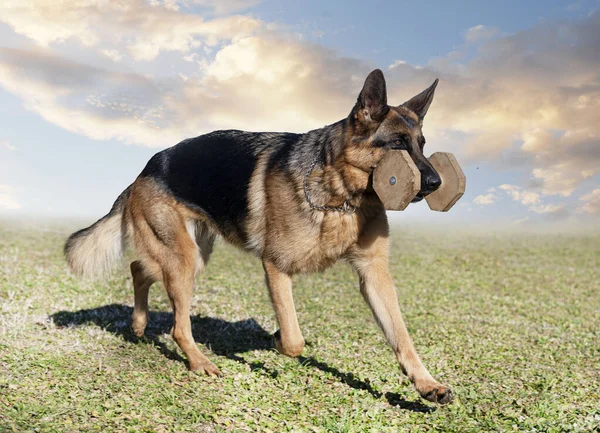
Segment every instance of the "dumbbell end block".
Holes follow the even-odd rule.
[[[428,159],[441,178],[442,182],[441,186],[434,192],[426,196],[425,198],[431,210],[445,212],[452,208],[457,201],[461,198],[465,191],[466,187],[466,178],[463,172],[453,154],[444,152],[436,152]]]
[[[404,210],[411,202],[420,190],[421,178],[420,173],[407,151],[401,150],[390,150],[382,159],[376,168],[373,173],[373,187],[379,198],[387,210]]]

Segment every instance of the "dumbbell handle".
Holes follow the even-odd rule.
[[[373,187],[387,210],[403,210],[410,204],[421,188],[421,174],[406,150],[390,150],[379,163],[373,173]],[[441,186],[434,192],[425,197],[431,210],[446,212],[462,197],[466,186],[466,178],[454,156],[450,153],[436,152],[430,156],[429,161],[442,180]]]

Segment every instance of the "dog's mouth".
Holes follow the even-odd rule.
[[[415,203],[419,202],[424,199],[424,195],[423,194],[419,192],[413,199],[411,202],[411,203]]]
[[[420,191],[413,199],[411,202],[412,203],[416,203],[421,201],[426,197],[434,191]]]

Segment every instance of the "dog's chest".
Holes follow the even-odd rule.
[[[291,178],[280,171],[260,178],[265,178],[264,187],[249,194],[253,198],[250,202],[249,218],[246,225],[249,241],[246,247],[263,258],[277,264],[280,270],[291,274],[318,271],[325,269],[337,261],[358,241],[363,229],[370,219],[385,211],[378,201],[362,203],[366,206],[360,207],[352,214],[336,211],[320,211],[311,208],[303,193],[301,180]]]
[[[320,215],[315,221],[308,221],[302,218],[287,221],[282,224],[271,224],[264,253],[279,265],[280,269],[292,273],[296,273],[320,271],[332,265],[342,257],[350,247],[358,241],[362,227],[362,218],[358,215],[350,215],[333,212]]]

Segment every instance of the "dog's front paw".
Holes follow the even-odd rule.
[[[417,388],[422,398],[434,403],[445,405],[449,403],[454,399],[454,395],[452,391],[449,387],[434,381],[430,381],[424,384],[420,384]]]
[[[202,362],[198,362],[190,365],[190,371],[196,374],[201,375],[215,376],[219,377],[222,376],[221,372],[216,366],[216,365],[209,361],[204,361]]]
[[[278,329],[273,336],[276,349],[279,353],[283,354],[290,357],[296,357],[300,356],[304,347],[305,343],[302,338],[298,341],[290,344],[290,342],[283,342],[281,338],[281,334]]]

